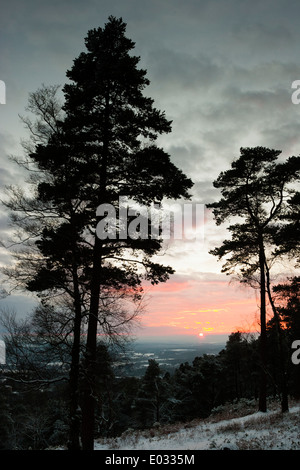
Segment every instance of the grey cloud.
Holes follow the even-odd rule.
[[[16,149],[16,143],[15,139],[11,134],[0,132],[0,189],[9,184],[15,183],[15,177],[14,175],[16,168],[14,168],[8,158],[8,155],[11,154],[11,149]]]
[[[276,52],[277,55],[282,50],[286,50],[293,44],[294,36],[290,29],[279,23],[279,19],[278,17],[276,23],[265,23],[255,22],[237,25],[232,32],[232,38],[236,46],[241,46],[252,52],[253,55],[261,55],[263,52],[268,54]]]
[[[212,61],[212,59],[202,54],[200,47],[197,55],[192,55],[191,53],[181,52],[164,48],[157,50],[152,50],[148,57],[150,73],[155,83],[159,83],[159,86],[166,87],[169,91],[174,92],[174,87],[180,89],[183,93],[188,92],[192,92],[196,89],[200,89],[211,85],[222,78],[222,71],[219,66]]]
[[[28,296],[20,294],[21,295],[10,295],[0,300],[0,312],[11,312],[11,313],[15,312],[19,318],[23,318],[27,316],[38,304],[37,300],[32,297],[28,295]]]
[[[13,178],[12,177],[12,173],[6,169],[2,168],[0,168],[0,187],[2,187],[11,183]]]

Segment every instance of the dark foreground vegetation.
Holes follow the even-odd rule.
[[[185,423],[198,418],[205,418],[211,415],[215,409],[229,402],[238,402],[246,399],[258,401],[260,367],[259,340],[250,335],[237,332],[230,335],[225,347],[219,354],[196,357],[192,363],[183,363],[172,372],[165,372],[154,359],[150,361],[143,377],[130,377],[120,374],[120,369],[114,367],[117,356],[108,353],[108,348],[100,343],[98,349],[98,361],[96,425],[95,437],[117,437],[128,429],[138,430],[150,428],[157,424]],[[0,441],[1,449],[27,449],[40,450],[55,446],[67,446],[69,434],[69,398],[68,381],[64,379],[63,368],[59,372],[55,366],[49,372],[48,384],[38,387],[36,380],[29,380],[36,375],[36,370],[26,370],[19,364],[19,369],[8,373],[7,369],[2,371],[0,390]],[[291,358],[294,351],[291,346],[298,332],[291,316],[285,316],[287,327],[284,331],[284,356],[286,360],[286,369],[289,398],[300,398],[300,365],[294,364]],[[270,401],[278,398],[278,410],[281,400],[278,345],[276,338],[276,331],[271,321],[268,325],[268,383],[267,394]],[[80,405],[83,394],[79,398]]]

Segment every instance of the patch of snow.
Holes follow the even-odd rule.
[[[290,408],[289,412],[269,411],[265,413],[259,412],[242,417],[214,422],[206,420],[197,424],[192,423],[184,425],[176,431],[170,431],[170,427],[161,426],[160,428],[146,431],[128,431],[118,438],[108,439],[100,439],[95,442],[95,450],[216,450],[226,449],[235,450],[300,450],[300,406],[295,406]]]

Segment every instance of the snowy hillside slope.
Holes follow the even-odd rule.
[[[95,444],[95,450],[184,450],[220,450],[224,449],[237,450],[300,450],[300,404],[295,402],[287,413],[282,413],[277,409],[266,413],[256,412],[240,417],[225,419],[221,416],[193,422],[187,424],[164,426],[145,431],[136,432],[128,430],[119,438],[98,440]]]

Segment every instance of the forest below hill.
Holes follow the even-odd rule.
[[[230,403],[235,404],[248,402],[257,403],[259,391],[259,340],[248,334],[237,332],[230,335],[225,347],[217,355],[203,354],[192,361],[183,363],[172,372],[165,372],[154,358],[149,360],[143,377],[129,377],[115,372],[114,364],[118,357],[109,353],[109,349],[102,343],[98,345],[97,366],[97,401],[95,438],[115,438],[122,435],[126,430],[137,431],[146,430],[158,426],[190,422],[196,419],[204,419],[214,415],[215,411]],[[35,381],[30,381],[31,372],[27,369],[22,370],[19,363],[19,369],[10,372],[3,370],[1,375],[0,390],[0,449],[21,450],[27,449],[40,450],[67,444],[68,436],[68,382],[64,380],[62,371],[53,375],[57,378],[48,382],[48,386],[37,387]],[[268,401],[273,403],[278,399],[278,411],[280,408],[280,377],[279,358],[276,338],[276,330],[272,322],[268,324]],[[294,329],[286,328],[284,337],[287,379],[290,400],[300,398],[300,366],[292,362],[291,341],[295,334]],[[60,374],[62,381],[57,380]]]

